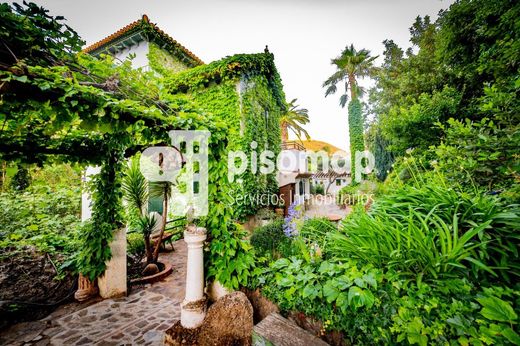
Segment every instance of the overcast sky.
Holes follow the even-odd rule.
[[[298,103],[309,110],[311,122],[307,127],[312,138],[325,141],[344,149],[348,148],[347,110],[339,107],[338,96],[334,95],[325,98],[321,84],[334,70],[329,60],[338,55],[347,44],[353,43],[357,49],[367,48],[375,55],[381,55],[383,51],[382,40],[392,39],[401,46],[409,47],[409,28],[417,15],[429,15],[436,19],[439,10],[449,7],[453,0],[256,0],[128,0],[124,1],[92,0],[32,0],[50,10],[52,14],[65,16],[69,23],[89,45],[114,32],[145,14],[162,29],[201,58],[206,63],[233,54],[263,52],[265,45],[274,53],[276,65],[281,75],[287,99],[298,98]]]

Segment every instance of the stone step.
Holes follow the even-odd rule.
[[[296,325],[295,323],[283,317],[277,313],[272,313],[254,327],[253,332],[253,346],[327,346],[328,344],[312,334]]]

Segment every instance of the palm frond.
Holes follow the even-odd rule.
[[[137,158],[133,158],[122,181],[123,198],[131,207],[137,209],[141,215],[144,211],[144,207],[148,200],[148,186],[147,182],[145,178],[140,171],[139,165],[139,161]]]

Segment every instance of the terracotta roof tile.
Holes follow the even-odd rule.
[[[97,50],[102,47],[123,36],[129,32],[141,23],[148,23],[164,40],[173,45],[179,48],[187,55],[194,60],[197,64],[201,65],[205,63],[193,53],[170,36],[162,30],[155,24],[150,22],[147,15],[143,15],[142,18],[131,23],[120,29],[114,33],[95,43],[83,49],[83,52],[90,53]]]

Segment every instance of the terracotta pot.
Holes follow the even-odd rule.
[[[81,274],[79,274],[78,281],[78,289],[75,293],[74,295],[75,299],[79,301],[80,302],[85,301],[94,296],[98,294],[98,289],[96,286],[96,281],[93,282],[86,277]]]

